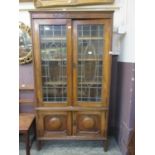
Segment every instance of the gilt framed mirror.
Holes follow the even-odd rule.
[[[23,23],[24,22],[19,22],[19,64],[24,64],[31,63],[32,61],[32,47],[31,32],[31,28]]]

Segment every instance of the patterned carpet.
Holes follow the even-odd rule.
[[[44,142],[42,148],[39,152],[36,147],[36,142],[33,142],[33,144],[31,150],[31,155],[122,155],[120,152],[120,151],[117,144],[113,138],[110,138],[109,143],[109,150],[106,152],[104,152],[103,147],[103,142],[101,141],[45,141],[45,144]],[[25,155],[25,147],[24,143],[20,140],[19,145],[19,155]]]

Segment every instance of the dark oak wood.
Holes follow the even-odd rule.
[[[26,155],[30,155],[30,150],[29,137],[29,131],[27,131],[26,135],[25,133],[25,138],[26,150]]]
[[[87,111],[84,111],[80,112],[76,112],[72,115],[75,115],[75,124],[72,124],[76,126],[74,131],[75,135],[77,135],[82,136],[80,135],[88,136],[97,135],[95,136],[100,135],[102,137],[107,137],[105,136],[106,124],[106,112]]]
[[[107,107],[80,107],[72,106],[68,106],[66,107],[36,107],[35,109],[38,111],[42,110],[55,111],[101,111],[106,110],[106,111],[110,109]]]
[[[106,152],[108,151],[108,147],[109,143],[108,145],[109,141],[107,140],[105,140],[103,144],[104,150]]]
[[[69,106],[71,103],[71,97],[72,81],[72,77],[70,76],[71,68],[71,58],[70,60],[71,50],[70,44],[71,38],[71,32],[69,31],[67,31],[67,79],[67,87],[68,85],[67,94],[67,102],[52,102],[52,104],[49,104],[49,102],[44,102],[43,99],[42,83],[41,74],[42,76],[41,64],[40,49],[40,42],[39,29],[39,25],[58,25],[60,24],[70,26],[70,21],[65,19],[57,20],[59,19],[53,19],[55,20],[49,19],[39,19],[35,20],[34,24],[35,30],[34,28],[35,34],[33,37],[34,41],[34,59],[35,65],[34,63],[35,76],[36,86],[35,90],[37,90],[36,95],[38,106],[44,107],[48,107]]]
[[[34,10],[30,11],[31,15],[31,19],[112,19],[113,17],[113,12],[115,11],[66,11],[68,12],[62,11],[54,11],[48,10],[42,9],[44,10]]]
[[[38,139],[39,141],[46,140],[95,140],[93,141],[98,140],[106,140],[106,138],[105,137],[97,136],[92,135],[94,136],[81,136],[77,135],[79,136],[53,136],[52,138],[48,137],[39,137]]]
[[[41,146],[41,142],[47,140],[104,140],[104,149],[107,150],[108,146],[108,126],[109,104],[110,89],[111,69],[111,56],[108,52],[111,50],[112,30],[113,11],[70,11],[66,12],[45,10],[37,10],[35,11],[30,11],[31,17],[32,31],[34,72],[35,84],[36,106],[35,110],[36,110],[37,137],[38,147],[40,150]],[[52,102],[48,101],[48,102],[43,101],[42,81],[41,77],[42,77],[40,48],[40,40],[39,29],[40,25],[66,25],[66,37],[67,59],[67,72],[66,70],[67,78],[67,101],[63,102]],[[77,25],[80,24],[84,25],[91,24],[99,24],[103,25],[104,29],[104,37],[103,55],[100,59],[103,61],[102,66],[102,82],[103,84],[101,90],[101,101],[95,102],[94,101],[82,102],[77,101],[77,83],[78,85],[77,76],[78,78],[77,69],[77,62],[82,60],[78,60],[78,49],[77,40],[78,42]],[[88,59],[87,61],[93,62],[97,59]],[[60,40],[65,39],[61,37],[54,39]],[[53,38],[47,38],[46,41],[48,41]],[[85,37],[84,39],[86,40],[90,39]],[[60,61],[59,59],[55,60],[52,61]],[[91,84],[90,80],[88,84]],[[55,83],[59,85],[59,82]],[[55,84],[53,83],[47,83],[50,84]],[[92,38],[95,40],[96,38]]]
[[[80,102],[77,101],[77,87],[78,83],[77,78],[77,67],[75,67],[73,69],[73,83],[74,87],[73,92],[73,102],[75,105],[76,106],[87,106],[85,107],[94,106],[94,107],[101,106],[107,106],[109,101],[109,91],[110,83],[109,85],[111,66],[111,56],[109,53],[111,46],[110,48],[111,34],[111,29],[112,27],[110,22],[112,21],[108,19],[102,19],[98,20],[77,20],[73,22],[73,32],[74,38],[73,47],[73,64],[75,64],[75,66],[77,66],[78,60],[78,52],[77,37],[78,39],[77,30],[77,25],[82,24],[82,25],[93,24],[100,24],[104,25],[104,36],[102,37],[107,38],[103,40],[103,44],[105,45],[103,51],[103,59],[102,57],[103,62],[102,69],[103,67],[102,74],[102,82],[104,86],[102,86],[102,98],[101,102]]]
[[[59,136],[59,135],[63,136],[66,135],[71,135],[71,113],[69,112],[62,112],[56,111],[58,112],[46,111],[41,111],[37,112],[37,127],[38,131],[37,133],[38,137],[43,137],[41,136],[48,137],[52,137],[56,135]]]

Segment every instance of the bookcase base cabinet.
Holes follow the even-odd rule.
[[[103,12],[105,11],[70,11],[66,12],[56,11],[49,11],[31,11],[32,34],[33,44],[34,80],[35,78],[36,109],[36,123],[38,148],[41,148],[41,142],[48,140],[101,140],[105,142],[103,144],[105,152],[108,147],[108,127],[109,99],[111,72],[111,56],[108,51],[111,51],[112,29],[113,12],[111,11]]]
[[[41,141],[46,140],[104,140],[104,143],[107,143],[107,123],[108,111],[78,111],[74,112],[70,111],[57,111],[43,110],[45,111],[41,111],[37,112],[37,137],[38,143],[41,143]],[[107,150],[107,145],[104,145],[104,150]]]
[[[49,139],[49,138],[71,136],[83,136],[88,137],[86,136],[93,137],[100,137],[100,136],[105,138],[106,137],[107,127],[107,119],[106,121],[107,116],[107,112],[105,111],[78,111],[74,112],[68,111],[70,112],[62,111],[54,111],[56,112],[50,111],[41,111],[37,113],[37,121],[38,137],[43,137]]]

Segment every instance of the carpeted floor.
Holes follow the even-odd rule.
[[[113,138],[110,138],[109,143],[109,150],[106,152],[104,152],[103,147],[103,142],[101,141],[45,141],[45,144],[44,142],[42,148],[39,152],[36,147],[36,142],[33,142],[33,144],[31,150],[31,155],[121,155],[120,151],[117,144]],[[19,155],[25,155],[25,147],[24,143],[20,141],[19,146]]]

